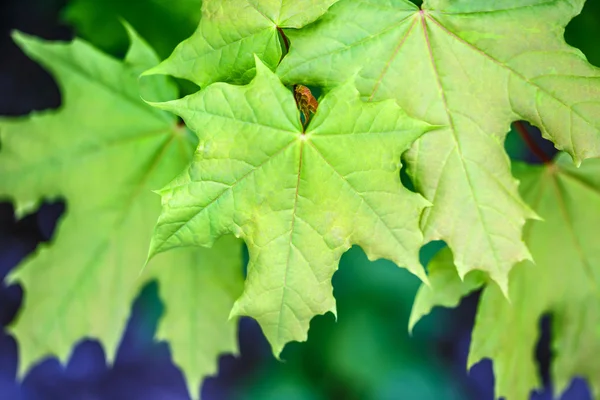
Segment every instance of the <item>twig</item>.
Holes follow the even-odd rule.
[[[520,120],[514,123],[515,129],[529,148],[532,153],[541,161],[545,164],[549,164],[553,161],[548,156],[542,149],[532,138],[526,126]]]
[[[290,46],[289,40],[281,27],[277,27],[277,29],[283,40],[285,49],[286,49],[286,53],[289,52]]]

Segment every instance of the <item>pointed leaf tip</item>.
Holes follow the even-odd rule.
[[[275,75],[274,71],[267,65],[266,65],[260,57],[256,54],[254,54],[255,65],[256,71],[256,77],[261,76],[270,76]]]
[[[140,77],[146,77],[156,75],[169,75],[170,71],[166,68],[164,66],[164,61],[157,65],[144,71],[140,74]]]
[[[118,16],[119,23],[123,26],[127,33],[130,41],[132,41],[134,37],[135,37],[139,36],[137,32],[130,23],[124,18],[120,16]]]
[[[17,42],[30,38],[34,37],[21,31],[17,29],[14,29],[10,31],[10,35],[13,39],[16,43]]]
[[[36,42],[43,42],[43,40],[35,36],[31,35],[16,29],[11,31],[11,37],[16,45],[22,50],[26,51],[27,47],[32,44]]]

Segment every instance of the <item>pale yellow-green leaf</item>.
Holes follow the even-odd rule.
[[[373,100],[394,98],[410,115],[448,128],[425,136],[417,141],[407,156],[408,171],[416,187],[434,205],[425,212],[422,224],[426,240],[445,240],[453,251],[455,264],[462,277],[472,270],[485,270],[507,293],[507,276],[514,263],[531,257],[521,238],[525,220],[536,217],[519,195],[517,181],[513,178],[503,144],[511,122],[524,119],[541,128],[544,135],[579,161],[586,158],[600,156],[600,71],[588,63],[581,52],[568,46],[563,39],[564,26],[581,11],[584,0],[502,0],[490,1],[452,0],[425,0],[421,10],[408,0],[343,0],[334,5],[320,20],[298,31],[290,31],[291,50],[278,68],[278,74],[286,84],[302,83],[333,88],[355,75],[358,89],[364,97]]]
[[[221,81],[240,84],[247,83],[255,75],[254,62],[254,54],[258,55],[268,66],[275,67],[280,60],[285,45],[279,31],[284,28],[300,28],[320,17],[333,4],[339,0],[205,0],[202,5],[202,17],[199,27],[193,35],[177,47],[169,58],[146,74],[166,74],[189,80],[202,87],[214,82]]]
[[[532,221],[525,226],[524,238],[532,253],[536,264],[527,261],[516,265],[510,275],[510,302],[506,300],[496,285],[491,283],[486,286],[481,297],[474,328],[468,363],[469,367],[483,358],[492,358],[496,382],[496,397],[505,396],[507,400],[529,400],[530,391],[542,387],[535,359],[535,351],[539,336],[539,320],[546,313],[552,314],[552,379],[556,395],[562,394],[574,377],[586,377],[595,397],[600,396],[600,364],[597,356],[600,352],[600,241],[598,234],[600,225],[600,159],[586,160],[578,170],[564,154],[555,165],[541,166],[515,165],[515,174],[522,182],[521,193],[545,221]],[[455,306],[462,296],[482,286],[485,282],[481,275],[468,274],[465,282],[461,282],[452,265],[451,253],[446,251],[439,254],[429,266],[431,287],[422,287],[418,293],[411,318],[411,326],[435,305]]]
[[[315,315],[335,311],[331,280],[342,254],[353,244],[359,244],[371,258],[386,258],[426,279],[417,255],[423,238],[418,226],[422,211],[428,204],[421,196],[405,189],[400,182],[401,155],[416,138],[433,127],[407,116],[394,101],[364,103],[350,84],[329,93],[321,102],[317,112],[304,132],[293,95],[265,65],[257,59],[257,75],[249,85],[241,87],[217,82],[193,96],[155,106],[178,113],[199,136],[199,144],[190,167],[162,191],[163,209],[152,243],[151,254],[186,245],[209,245],[222,234],[232,233],[243,238],[249,247],[250,261],[244,292],[235,304],[231,315],[248,315],[258,320],[276,355],[280,354],[286,342],[306,340],[310,320]]]
[[[51,354],[65,361],[76,343],[85,338],[100,339],[109,360],[113,359],[130,312],[132,301],[148,280],[157,279],[167,311],[159,328],[159,337],[170,340],[175,361],[187,375],[191,393],[198,392],[198,382],[206,375],[214,373],[219,352],[237,352],[235,321],[227,322],[228,312],[242,289],[240,241],[228,239],[218,244],[215,249],[187,249],[162,255],[151,263],[141,276],[154,224],[160,212],[160,197],[150,191],[163,185],[185,167],[191,158],[196,141],[190,132],[179,126],[176,117],[146,105],[138,95],[138,74],[158,61],[155,53],[128,27],[133,44],[124,62],[106,56],[79,39],[70,43],[48,42],[17,33],[15,39],[25,52],[52,72],[61,88],[63,103],[60,109],[34,113],[24,118],[0,118],[0,199],[13,201],[20,216],[31,211],[44,199],[66,199],[67,208],[51,242],[43,245],[12,272],[8,280],[20,283],[25,291],[23,305],[14,324],[9,329],[19,342],[20,376],[33,364]],[[176,89],[165,78],[143,83],[143,90],[156,98],[170,98],[177,95]]]

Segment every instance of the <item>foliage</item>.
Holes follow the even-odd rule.
[[[579,160],[600,155],[597,93],[600,88],[600,72],[589,64],[580,52],[567,46],[559,36],[570,19],[580,11],[584,1],[501,1],[493,3],[439,0],[425,2],[421,11],[407,0],[396,0],[382,4],[376,0],[349,0],[338,3],[320,22],[291,35],[292,49],[277,71],[285,82],[299,82],[332,88],[355,74],[358,90],[368,99],[395,98],[408,113],[431,123],[446,126],[443,131],[427,135],[417,142],[407,157],[409,171],[417,188],[434,205],[425,212],[422,225],[427,240],[445,240],[453,250],[456,266],[461,276],[474,269],[486,270],[506,293],[508,286],[508,273],[513,263],[531,257],[519,237],[525,220],[536,217],[519,196],[502,143],[511,121],[525,119],[542,128],[543,134]],[[364,59],[375,60],[364,67]]]
[[[242,288],[241,244],[230,238],[222,241],[212,249],[189,249],[172,252],[156,259],[142,272],[153,225],[160,211],[159,198],[150,191],[171,178],[186,165],[196,143],[184,127],[179,126],[175,117],[147,105],[139,98],[137,78],[140,72],[157,63],[158,59],[133,31],[129,30],[133,44],[124,62],[112,59],[79,40],[69,44],[48,43],[18,33],[14,38],[30,56],[45,65],[56,77],[62,87],[63,103],[61,110],[1,121],[0,197],[9,197],[15,202],[19,214],[24,215],[43,199],[65,198],[68,202],[68,210],[52,243],[42,248],[9,277],[10,282],[21,282],[26,292],[24,306],[12,330],[19,342],[21,374],[42,357],[52,354],[65,361],[76,342],[89,336],[101,339],[109,360],[113,358],[127,319],[131,302],[146,281],[158,279],[166,311],[159,329],[159,338],[170,340],[176,362],[187,372],[189,382],[196,387],[203,376],[215,372],[215,360],[220,352],[236,352],[236,327],[227,320],[227,314]],[[152,81],[144,90],[158,97],[173,97],[177,90],[165,79]],[[210,345],[193,358],[189,357],[190,340],[199,348],[195,331],[210,339]],[[210,282],[202,292],[196,292],[195,287]]]
[[[255,73],[254,54],[271,67],[275,67],[281,59],[285,40],[280,34],[282,28],[300,28],[321,16],[335,0],[230,0],[225,2],[209,1],[203,4],[202,17],[199,27],[191,37],[179,45],[168,59],[146,74],[167,74],[191,81],[203,88],[210,83],[224,81],[238,84],[247,83]]]
[[[216,84],[182,100],[156,105],[181,115],[189,127],[199,133],[199,145],[189,169],[161,191],[164,206],[151,247],[151,254],[181,246],[209,246],[215,238],[230,232],[244,239],[249,248],[250,260],[244,293],[235,303],[231,315],[248,315],[258,319],[277,356],[287,342],[306,340],[310,320],[315,315],[336,310],[330,281],[342,255],[353,244],[360,244],[371,258],[388,258],[426,279],[418,258],[422,237],[418,227],[419,217],[427,201],[402,186],[399,176],[400,156],[416,138],[429,128],[426,124],[410,119],[393,101],[364,104],[351,86],[343,86],[332,91],[324,97],[306,131],[302,127],[293,95],[266,66],[257,59],[257,75],[249,85],[242,87],[224,84]],[[349,159],[346,154],[356,154],[359,158]]]
[[[177,44],[193,33],[200,19],[202,0],[134,0],[130,1],[114,0],[71,0],[63,12],[64,19],[75,27],[77,34],[99,48],[112,54],[122,54],[127,49],[129,41],[122,29],[119,19],[127,20],[157,51],[161,57],[167,56]]]
[[[552,370],[554,384],[558,395],[565,390],[574,376],[587,377],[596,397],[600,394],[600,367],[595,356],[600,350],[600,299],[598,291],[600,280],[600,249],[596,234],[600,221],[600,159],[589,160],[579,169],[574,168],[569,157],[562,155],[555,163],[544,166],[515,164],[514,172],[521,181],[521,192],[524,198],[544,220],[530,222],[525,229],[524,239],[531,250],[536,265],[528,261],[518,264],[511,273],[510,302],[505,301],[502,294],[495,285],[487,284],[480,301],[469,357],[469,367],[485,357],[494,359],[497,394],[508,399],[525,399],[532,388],[542,388],[533,356],[538,337],[537,323],[544,313],[552,312],[554,358]],[[411,326],[435,305],[455,306],[462,296],[486,284],[485,276],[477,272],[467,275],[463,283],[454,270],[451,251],[441,251],[428,267],[431,287],[422,287],[417,294],[411,318]]]
[[[598,241],[591,233],[598,224],[598,160],[587,160],[578,171],[565,156],[543,167],[513,166],[502,147],[507,131],[514,120],[528,120],[579,165],[583,159],[600,157],[600,72],[562,38],[566,24],[581,11],[585,0],[500,0],[493,2],[457,0],[426,0],[420,8],[407,0],[226,0],[204,0],[199,28],[162,63],[130,28],[133,44],[124,62],[112,59],[79,40],[69,44],[49,44],[17,34],[22,49],[53,71],[63,90],[64,104],[60,111],[0,122],[0,196],[13,199],[21,216],[44,198],[65,197],[69,209],[54,242],[25,262],[10,278],[24,283],[26,303],[13,330],[20,343],[24,370],[46,353],[65,358],[74,343],[87,335],[102,339],[110,359],[126,318],[127,305],[147,279],[158,279],[167,310],[158,336],[170,341],[176,362],[185,370],[192,395],[202,377],[215,371],[215,354],[235,350],[234,328],[227,316],[249,315],[258,320],[277,357],[287,342],[305,340],[312,316],[336,310],[330,281],[342,254],[356,243],[372,258],[388,258],[428,283],[418,295],[411,324],[436,304],[455,305],[461,296],[485,284],[470,357],[473,362],[485,357],[494,358],[499,396],[522,399],[539,383],[530,352],[537,338],[536,319],[552,310],[556,330],[554,376],[560,391],[574,375],[586,375],[597,388],[600,365],[589,357],[589,349],[599,347],[596,278]],[[84,0],[74,0],[66,16],[107,49],[120,41],[100,33]],[[198,3],[182,1],[154,4],[165,18],[185,30]],[[417,258],[420,246],[432,240],[445,240],[450,248],[440,254],[426,275]],[[173,85],[157,73],[187,79],[202,87],[199,92],[179,100],[159,102],[178,97]],[[240,242],[220,237],[231,233],[244,239],[249,251],[248,276],[242,293]],[[417,194],[403,187],[400,177],[402,156]],[[162,214],[152,192],[176,176],[162,191]],[[317,102],[302,85],[324,89]],[[151,262],[140,274],[149,245]],[[166,110],[181,116],[194,135]],[[144,104],[138,93],[158,103]]]

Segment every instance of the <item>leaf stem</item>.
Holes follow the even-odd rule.
[[[534,141],[524,123],[520,121],[517,121],[513,124],[515,129],[534,155],[541,161],[545,164],[549,164],[553,162],[552,161],[539,145]]]
[[[284,44],[285,50],[286,48],[286,53],[289,52],[290,46],[289,40],[285,34],[282,28],[278,26],[277,29],[282,38]]]

